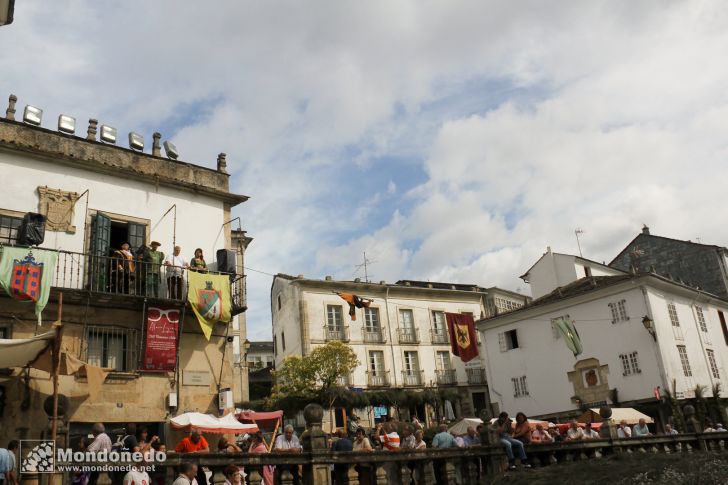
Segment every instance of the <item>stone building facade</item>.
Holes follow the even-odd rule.
[[[174,245],[182,246],[182,255],[189,261],[195,248],[202,248],[211,273],[218,270],[215,256],[218,249],[232,249],[231,209],[248,198],[230,192],[224,153],[218,157],[217,170],[162,157],[159,133],[154,135],[150,154],[99,141],[97,120],[90,120],[87,132],[79,136],[25,123],[15,118],[15,100],[13,96],[5,118],[0,118],[0,171],[3,175],[3,190],[0,199],[0,246],[17,246],[17,235],[25,213],[38,211],[46,216],[45,239],[38,247],[57,252],[58,258],[48,305],[42,315],[44,324],[39,328],[31,306],[9,298],[4,291],[0,296],[0,332],[4,338],[23,339],[48,330],[57,315],[59,297],[63,294],[62,317],[63,326],[62,351],[110,371],[95,399],[90,396],[87,379],[77,376],[60,376],[60,393],[68,399],[60,435],[72,441],[87,433],[93,422],[105,422],[110,430],[132,422],[147,424],[151,433],[165,434],[168,418],[184,411],[218,412],[218,391],[229,388],[243,400],[247,399],[247,375],[234,380],[233,342],[226,324],[217,323],[208,342],[186,301],[186,283],[181,296],[170,293],[163,273],[159,291],[155,294],[139,284],[141,277],[130,285],[123,286],[108,253],[128,241],[134,250],[158,240],[164,253],[170,254]],[[0,381],[6,399],[0,426],[0,443],[12,438],[37,439],[47,435],[49,421],[42,406],[53,390],[48,373],[32,369],[1,369]],[[177,363],[175,371],[142,371],[147,313],[152,306],[179,311],[180,330],[177,342]],[[235,335],[245,341],[245,288],[241,270],[231,277],[232,311],[238,320]]]
[[[646,272],[653,271],[664,276],[722,297],[728,297],[728,249],[724,247],[674,239],[650,234],[650,229],[646,225],[640,234],[633,239],[614,259],[609,265],[614,268],[629,272],[632,267],[638,272]]]

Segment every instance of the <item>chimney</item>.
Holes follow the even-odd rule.
[[[17,97],[13,94],[12,93],[9,97],[9,103],[8,107],[6,111],[6,119],[11,121],[15,121],[15,113],[16,111],[15,106],[17,101]]]
[[[332,276],[330,275],[326,275],[325,277],[325,281],[332,281]]]
[[[643,224],[642,233],[642,234],[649,235],[650,235],[650,231],[648,226],[645,224]]]
[[[89,119],[89,124],[87,132],[87,140],[92,141],[96,141],[97,128],[98,122],[96,119]]]
[[[386,285],[386,281],[384,280],[380,280],[379,284],[382,285]]]
[[[361,282],[361,278],[355,278],[354,282],[356,283],[360,283]]]
[[[217,161],[217,171],[223,173],[227,173],[226,168],[226,154],[221,152],[218,156]]]
[[[158,131],[152,134],[154,135],[153,136],[152,155],[154,156],[161,157],[161,147],[160,145],[161,135]]]

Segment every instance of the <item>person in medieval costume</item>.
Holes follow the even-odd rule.
[[[134,260],[134,256],[130,249],[130,246],[128,242],[123,242],[120,246],[120,248],[113,251],[115,260],[114,261],[116,276],[117,290],[126,294],[130,294],[130,289],[134,288],[135,270],[136,268]]]
[[[146,289],[146,295],[158,298],[159,294],[160,277],[161,267],[165,259],[165,254],[157,249],[162,245],[156,241],[152,241],[150,244],[151,248],[143,254],[143,261]]]

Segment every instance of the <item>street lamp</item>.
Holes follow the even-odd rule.
[[[14,19],[14,8],[15,0],[0,0],[0,26],[5,25],[11,24]]]
[[[642,318],[642,323],[645,328],[652,337],[655,342],[656,340],[656,333],[653,320],[646,315]]]

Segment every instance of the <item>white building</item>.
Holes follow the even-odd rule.
[[[558,287],[562,287],[583,277],[596,276],[606,276],[624,274],[623,271],[610,267],[603,263],[599,263],[582,257],[553,252],[549,246],[546,251],[538,261],[528,270],[520,278],[530,285],[532,296],[535,300],[549,293]]]
[[[85,380],[62,376],[60,389],[74,404],[65,417],[70,433],[87,433],[91,423],[144,422],[158,434],[170,414],[187,410],[217,412],[219,391],[231,387],[241,401],[247,400],[247,372],[234,379],[232,357],[236,352],[226,324],[217,324],[208,342],[187,303],[185,290],[176,296],[167,291],[167,273],[162,269],[158,293],[146,286],[142,261],[134,259],[126,271],[113,251],[128,241],[133,251],[158,240],[164,253],[171,254],[174,245],[182,246],[182,256],[189,261],[197,247],[202,249],[211,272],[217,270],[216,253],[219,249],[243,251],[250,239],[241,235],[244,246],[232,242],[231,209],[248,198],[231,192],[224,153],[218,156],[216,170],[162,157],[159,134],[147,142],[147,150],[125,148],[111,142],[111,130],[100,127],[95,120],[75,131],[70,128],[68,117],[62,119],[62,130],[44,128],[57,120],[42,119],[36,110],[25,122],[14,115],[16,98],[12,95],[5,119],[0,117],[0,172],[4,178],[0,202],[0,246],[20,245],[18,235],[25,213],[40,213],[46,217],[44,241],[38,246],[58,253],[48,305],[43,313],[44,327],[55,319],[60,293],[63,297],[63,349],[81,359],[110,371],[97,398],[92,398]],[[15,368],[0,380],[7,398],[0,437],[39,438],[47,425],[42,405],[50,390],[47,374],[30,370],[30,380],[24,380],[24,371]],[[174,369],[144,368],[145,327],[150,307],[165,308],[180,321]],[[25,338],[39,332],[31,306],[8,298],[4,290],[0,296],[0,337]],[[243,278],[231,278],[232,310],[236,320],[232,335],[245,342],[245,291]]]
[[[480,358],[464,364],[460,359],[451,355],[445,312],[471,313],[476,319],[489,314],[487,308],[495,307],[494,296],[514,307],[521,306],[526,298],[518,294],[498,289],[485,290],[474,285],[460,285],[412,281],[400,281],[395,284],[336,281],[330,277],[320,280],[278,274],[274,279],[271,291],[275,362],[277,368],[287,356],[306,356],[317,346],[335,340],[347,342],[353,349],[361,364],[344,384],[355,389],[420,389],[446,386],[457,390],[461,398],[456,414],[472,415],[487,408],[485,372]],[[369,308],[356,309],[356,320],[350,319],[348,305],[335,292],[352,293],[374,301]],[[420,418],[429,413],[414,409]]]
[[[625,274],[588,276],[559,287],[523,308],[506,314],[479,321],[477,325],[482,337],[482,350],[485,355],[490,396],[493,407],[514,414],[520,410],[529,416],[544,417],[575,415],[585,406],[598,407],[601,403],[655,406],[658,414],[664,412],[664,406],[657,406],[655,389],[672,391],[674,380],[678,398],[692,397],[696,385],[707,386],[707,395],[711,395],[712,385],[720,383],[724,390],[728,384],[728,329],[726,325],[727,301],[655,274]],[[552,322],[561,317],[573,320],[584,351],[575,357]],[[584,259],[571,257],[581,265]]]

